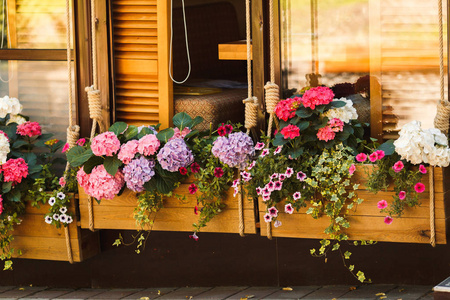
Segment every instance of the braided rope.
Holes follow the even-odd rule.
[[[103,123],[102,122],[103,118],[102,113],[101,96],[100,91],[94,88],[94,86],[89,86],[91,87],[86,87],[85,90],[87,92],[88,98],[89,108],[90,118],[94,120],[93,121],[91,132],[91,140],[94,136],[96,131],[96,124],[98,124],[100,129],[100,133],[104,131]]]
[[[245,127],[247,130],[247,134],[249,134],[251,128],[253,128],[257,126],[258,109],[258,101],[257,97],[250,97],[242,101],[245,105]]]
[[[435,218],[435,210],[434,179],[434,167],[432,166],[431,165],[429,175],[430,195],[430,243],[434,248],[436,245],[436,239]]]
[[[70,264],[73,264],[74,262],[73,257],[71,244],[70,239],[69,227],[67,226],[64,227],[65,234],[66,240],[65,238],[67,251],[68,256],[68,260]]]

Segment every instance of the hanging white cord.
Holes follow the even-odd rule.
[[[173,78],[172,69],[172,55],[173,33],[173,0],[171,0],[171,6],[170,10],[171,10],[170,18],[171,34],[170,40],[169,59],[169,75],[171,79],[174,83],[181,84],[185,83],[189,77],[191,72],[191,65],[189,49],[188,42],[187,27],[186,23],[185,8],[184,0],[182,0],[182,7],[184,26],[186,48],[186,50],[188,65],[188,72],[184,80],[180,81],[181,82],[177,81]]]
[[[12,48],[11,44],[9,20],[8,13],[8,9],[6,4],[6,0],[3,0],[2,15],[2,32],[1,49],[3,49],[4,35],[5,15],[6,15],[6,24],[8,32],[7,35],[8,40],[9,44],[9,48]],[[10,75],[8,80],[4,80],[1,76],[1,72],[0,75],[0,80],[5,83],[9,83],[13,78],[14,73],[12,73],[11,77]],[[5,13],[6,10],[6,14]],[[0,61],[1,63],[1,59]]]

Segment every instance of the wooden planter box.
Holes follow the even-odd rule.
[[[13,235],[14,239],[10,246],[16,250],[20,249],[22,252],[22,256],[14,255],[18,258],[36,259],[60,261],[68,261],[65,232],[64,228],[59,228],[45,223],[44,218],[49,208],[48,204],[41,205],[39,209],[31,206],[27,205],[25,213],[22,217],[22,223],[14,227]],[[82,230],[77,224],[77,217],[74,218],[74,222],[69,225],[70,240],[74,262],[80,262],[89,258],[99,253],[100,249],[99,238],[98,234],[87,230]],[[75,209],[76,205],[74,196],[72,193],[70,203],[69,212],[76,216]]]
[[[430,243],[430,218],[429,203],[430,191],[428,174],[424,175],[422,181],[427,188],[420,196],[421,206],[413,208],[406,208],[402,217],[394,219],[391,225],[384,224],[384,218],[386,214],[380,213],[376,203],[384,198],[388,203],[392,203],[393,187],[389,187],[387,191],[381,191],[376,194],[367,191],[364,186],[366,174],[359,166],[351,181],[361,184],[357,192],[358,197],[365,201],[350,212],[348,219],[351,227],[345,230],[351,240],[371,240],[387,242]],[[308,207],[295,212],[291,215],[284,213],[284,203],[279,203],[277,207],[280,211],[278,219],[282,222],[282,226],[275,228],[272,223],[272,236],[277,237],[309,238],[316,239],[328,238],[324,231],[330,224],[330,219],[326,216],[318,219],[314,219],[305,213]],[[446,229],[443,172],[443,168],[435,168],[434,179],[436,244],[446,244]],[[264,219],[266,204],[259,198],[259,209],[260,221]],[[267,236],[267,227],[265,222],[261,221],[261,236]],[[368,165],[369,171],[372,166]]]
[[[174,194],[185,195],[187,200],[182,201],[174,197],[171,197],[164,200],[164,207],[156,213],[152,230],[159,231],[182,231],[191,232],[195,229],[192,224],[198,221],[199,215],[194,214],[194,208],[197,203],[197,196],[189,194],[188,187],[193,181],[189,179],[181,184],[178,188],[174,190]],[[137,205],[137,194],[127,188],[121,196],[117,196],[112,200],[102,200],[100,205],[93,198],[94,229],[118,229],[135,230],[140,229],[133,217],[133,212]],[[233,197],[233,189],[230,188],[224,201],[226,208],[211,220],[206,227],[202,228],[200,232],[233,233],[239,233],[238,197]],[[244,198],[243,202],[245,231],[246,234],[256,234],[256,229],[254,204],[248,201]],[[88,197],[83,188],[79,187],[81,223],[81,228],[89,228]]]

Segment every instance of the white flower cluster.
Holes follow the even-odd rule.
[[[327,111],[324,115],[326,117],[330,120],[334,118],[338,118],[339,119],[345,123],[349,123],[351,119],[357,119],[358,115],[356,110],[353,106],[353,102],[343,97],[339,99],[333,99],[333,101],[341,101],[346,103],[346,105],[342,107],[338,108],[334,108]]]
[[[22,110],[22,106],[17,98],[9,98],[9,96],[5,96],[2,98],[0,98],[0,118],[5,118],[7,114],[15,115],[20,114]]]
[[[427,163],[433,166],[445,167],[449,165],[450,161],[450,149],[448,146],[448,141],[446,136],[438,129],[434,128],[423,130],[419,121],[412,121],[412,122],[405,124],[399,132],[400,137],[394,142],[395,150],[402,158],[414,164]]]
[[[7,155],[10,151],[10,146],[8,138],[3,134],[0,134],[0,165],[6,162],[7,158]]]

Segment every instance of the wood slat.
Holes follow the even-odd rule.
[[[157,9],[156,5],[149,5],[149,3],[148,3],[144,5],[117,5],[117,3],[116,2],[113,6],[113,13],[118,14],[122,14],[139,13],[137,14],[149,13],[156,14],[157,10]]]
[[[19,258],[36,259],[58,261],[68,261],[68,257],[65,239],[61,238],[53,237],[16,237],[11,244],[11,247],[22,250],[22,256],[14,256]],[[75,262],[80,262],[81,260],[79,248],[78,244],[78,240],[71,239],[72,252],[73,258]]]
[[[158,75],[158,62],[155,60],[141,60],[121,59],[115,59],[116,72],[120,74],[127,74],[150,75]]]

